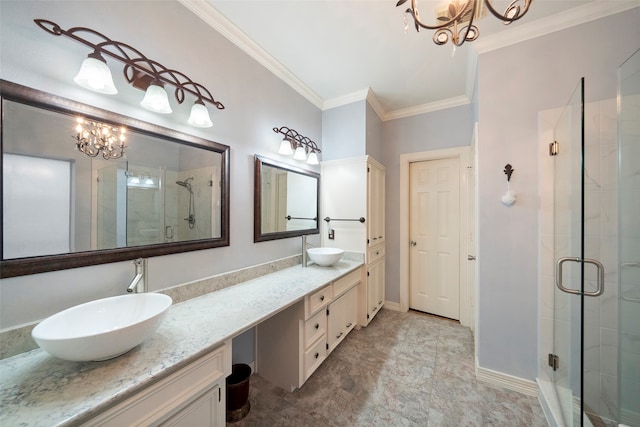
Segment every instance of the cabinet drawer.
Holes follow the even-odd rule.
[[[320,309],[326,306],[332,299],[332,285],[329,285],[305,298],[306,317],[307,319],[314,314]]]
[[[342,277],[334,282],[333,287],[333,293],[334,297],[337,297],[345,291],[355,285],[359,283],[361,279],[361,268],[358,269]]]
[[[367,264],[371,264],[374,263],[384,257],[385,253],[385,249],[384,245],[380,245],[378,246],[368,250],[367,255]]]
[[[308,379],[311,375],[323,361],[326,357],[326,339],[319,339],[317,343],[316,343],[304,353],[304,380]]]
[[[322,310],[312,316],[309,320],[305,321],[304,328],[304,349],[306,349],[315,342],[315,341],[326,333],[326,314],[324,310]]]

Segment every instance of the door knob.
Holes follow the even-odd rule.
[[[410,241],[410,246],[412,246],[412,247],[417,245],[417,242],[415,241]]]
[[[468,255],[468,259],[469,261],[473,261],[476,260],[476,256],[470,255]]]

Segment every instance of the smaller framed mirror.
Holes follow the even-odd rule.
[[[258,242],[300,236],[310,234],[319,234],[319,210],[320,174],[255,155],[254,217],[254,242]]]

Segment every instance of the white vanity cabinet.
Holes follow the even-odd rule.
[[[322,200],[322,218],[331,218],[330,222],[322,221],[322,246],[340,248],[347,251],[364,253],[367,276],[358,293],[358,310],[357,323],[366,327],[385,302],[385,167],[370,156],[360,157],[323,162],[321,176]],[[365,224],[356,220],[365,217]]]
[[[220,347],[174,373],[137,393],[126,400],[107,410],[82,425],[89,426],[182,426],[186,427],[197,426],[223,427],[226,422],[226,394],[225,379],[231,372],[231,342],[227,341]]]
[[[317,291],[307,296],[301,301],[260,323],[257,328],[257,368],[260,375],[286,390],[293,390],[302,386],[305,382],[322,363],[328,355],[346,336],[357,325],[357,292],[364,275],[363,266],[341,277]]]

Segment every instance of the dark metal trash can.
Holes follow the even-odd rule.
[[[233,422],[239,421],[247,415],[250,409],[250,402],[248,401],[249,391],[249,382],[252,371],[250,366],[246,364],[234,364],[232,367],[232,373],[226,379],[226,422]]]

